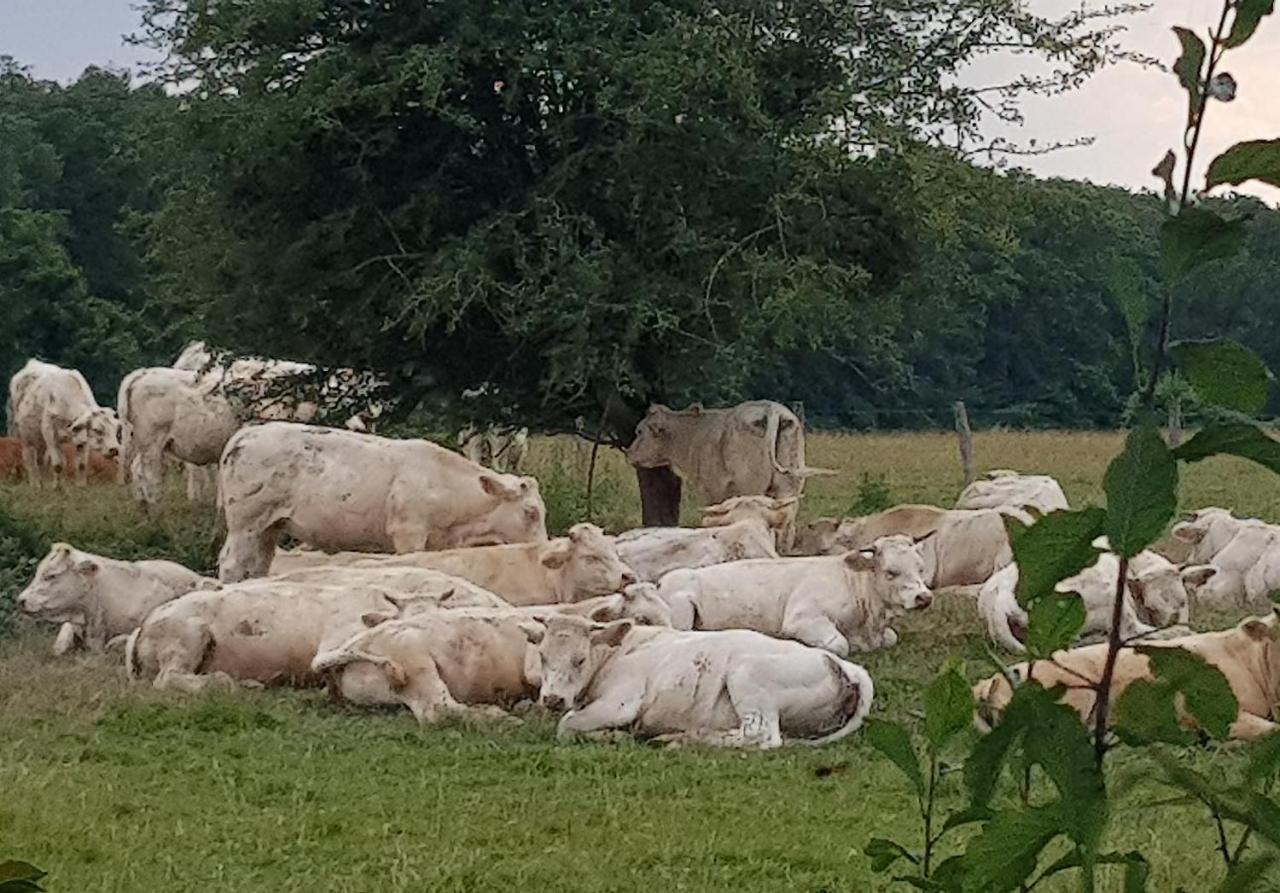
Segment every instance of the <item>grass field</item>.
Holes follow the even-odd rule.
[[[551,719],[535,714],[521,724],[457,724],[420,731],[407,715],[336,711],[316,691],[187,696],[127,686],[114,660],[90,657],[56,660],[46,655],[52,632],[19,624],[0,644],[0,859],[22,856],[50,871],[50,891],[432,891],[522,890],[857,891],[888,889],[860,852],[872,835],[906,839],[918,834],[913,802],[892,768],[856,737],[829,748],[746,754],[619,744],[556,743]],[[149,519],[112,486],[51,495],[22,488],[0,489],[0,506],[39,547],[56,538],[120,557],[165,556],[206,568],[214,555],[209,512],[185,506],[174,489],[159,520]],[[841,514],[867,493],[863,476],[887,488],[894,501],[950,502],[962,483],[952,436],[811,436],[809,462],[842,473],[812,481],[803,514]],[[1150,891],[1212,889],[1221,877],[1213,825],[1197,808],[1150,808],[1164,794],[1150,781],[1145,757],[1121,749],[1111,764],[1115,776],[1139,780],[1120,800],[1112,819],[1111,849],[1142,849],[1154,863]],[[877,684],[876,715],[913,723],[921,687],[952,653],[967,659],[971,677],[986,674],[972,603],[946,596],[927,612],[904,619],[899,647],[863,657]],[[1099,500],[1102,471],[1120,445],[1117,435],[1050,432],[981,434],[975,439],[979,464],[1054,473],[1075,505]],[[1188,470],[1182,489],[1184,508],[1216,503],[1280,522],[1280,480],[1243,463],[1216,459]],[[583,472],[571,447],[537,443],[531,467],[543,482],[553,526],[562,527],[584,515]],[[611,530],[633,525],[639,514],[634,485],[618,455],[604,455],[594,498],[595,518]],[[1225,778],[1241,768],[1235,747],[1213,747],[1184,755],[1196,768]],[[20,558],[0,558],[0,614],[27,570]],[[954,774],[944,781],[948,808],[962,801]],[[1222,625],[1232,618],[1195,618],[1198,626]],[[1117,875],[1102,889],[1120,889]]]

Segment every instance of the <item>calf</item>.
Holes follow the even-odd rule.
[[[602,625],[578,617],[552,616],[543,624],[525,624],[527,639],[538,645],[542,704],[551,709],[570,708],[558,725],[559,738],[623,730],[642,737],[732,747],[770,749],[792,740],[817,745],[841,740],[861,726],[875,694],[871,678],[862,667],[798,643],[776,640],[752,631],[682,632],[653,627],[637,627],[630,619]]]
[[[741,561],[693,570],[672,571],[662,579],[658,592],[671,608],[674,628],[685,630],[749,629],[799,641],[844,657],[852,650],[868,650],[895,645],[898,636],[888,623],[903,610],[927,608],[933,599],[924,581],[924,565],[917,545],[907,536],[884,537],[865,549],[840,556]]]
[[[56,543],[39,565],[33,579],[17,599],[17,610],[33,618],[63,624],[54,647],[54,654],[63,654],[79,643],[93,651],[102,651],[110,639],[133,632],[153,608],[192,590],[216,586],[216,582],[171,561],[121,561],[78,550],[65,543]]]
[[[1145,644],[1143,648],[1180,647],[1195,654],[1224,673],[1238,702],[1239,712],[1230,732],[1233,738],[1252,739],[1270,735],[1278,731],[1275,693],[1280,687],[1280,608],[1265,617],[1247,619],[1234,628]],[[1075,709],[1086,722],[1091,721],[1096,692],[1089,685],[1100,681],[1108,650],[1106,643],[1056,652],[1053,662],[1039,661],[1034,664],[1033,682],[1047,688],[1064,686],[1063,702]],[[978,683],[973,689],[978,705],[978,725],[988,728],[995,723],[1013,695],[1007,677],[997,675]],[[1111,695],[1113,703],[1134,681],[1151,679],[1149,660],[1146,655],[1127,647],[1120,649],[1115,667]],[[1029,665],[1023,662],[1010,670],[1023,682],[1028,678]],[[1195,722],[1178,704],[1179,719],[1185,726],[1194,727]]]

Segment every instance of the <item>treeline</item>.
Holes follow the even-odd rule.
[[[1094,427],[1118,424],[1135,385],[1124,308],[1150,305],[1163,289],[1157,240],[1162,210],[1155,196],[978,167],[924,146],[855,159],[773,145],[751,128],[771,125],[743,116],[744,141],[731,131],[680,133],[686,113],[667,114],[660,141],[641,136],[659,124],[633,119],[634,132],[577,135],[571,146],[487,144],[524,112],[499,78],[484,83],[495,121],[459,123],[442,92],[439,107],[406,124],[399,94],[383,95],[368,55],[344,83],[343,114],[317,107],[315,95],[232,109],[224,95],[219,109],[95,68],[67,87],[37,80],[12,60],[0,60],[0,368],[6,379],[29,355],[79,367],[107,403],[123,373],[140,365],[168,363],[188,337],[324,363],[361,364],[386,371],[414,405],[441,405],[464,387],[498,381],[486,413],[557,425],[609,402],[599,382],[609,380],[634,400],[719,401],[754,395],[803,402],[812,425],[911,429],[949,424],[951,401],[964,398],[977,425]],[[1248,251],[1236,261],[1209,266],[1185,285],[1172,331],[1235,337],[1280,369],[1280,213],[1243,198],[1229,212],[1248,219]],[[719,168],[685,171],[708,153],[733,153],[734,177]],[[558,159],[574,155],[574,169],[516,161],[535,146]],[[684,189],[676,171],[715,180],[706,196]],[[467,168],[462,158],[480,153],[488,167]]]

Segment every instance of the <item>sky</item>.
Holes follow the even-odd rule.
[[[1066,150],[1017,162],[1042,176],[1062,176],[1136,188],[1155,188],[1156,182],[1149,172],[1167,148],[1179,148],[1187,99],[1170,74],[1126,65],[1104,71],[1076,92],[1061,97],[1032,99],[1024,106],[1026,125],[1011,135],[1022,142],[1034,138],[1041,144],[1088,135],[1096,140],[1091,146]],[[62,81],[72,80],[89,64],[133,67],[151,57],[146,50],[126,45],[122,37],[138,27],[137,0],[0,0],[0,54],[12,55],[40,77]],[[1202,142],[1199,169],[1219,152],[1238,140],[1280,137],[1280,17],[1265,20],[1250,44],[1229,54],[1227,68],[1241,84],[1237,100],[1229,104],[1214,104]],[[1130,20],[1130,30],[1123,40],[1127,47],[1170,62],[1177,56],[1177,43],[1170,29],[1173,24],[1187,24],[1202,34],[1216,21],[1222,0],[1154,0],[1154,10]],[[1026,64],[1025,58],[1005,57],[981,62],[966,77],[986,83],[1019,72]],[[1033,7],[1044,14],[1065,12],[1079,6],[1078,0],[1035,0]],[[1280,191],[1262,187],[1248,190],[1280,204]]]

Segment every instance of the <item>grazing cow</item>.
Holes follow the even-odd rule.
[[[1188,568],[1182,571],[1157,553],[1145,551],[1130,560],[1126,577],[1126,596],[1121,615],[1121,636],[1127,638],[1156,633],[1159,629],[1188,622],[1188,590],[1205,582],[1215,571],[1211,568]],[[995,574],[981,587],[977,608],[991,639],[1008,650],[1022,653],[1027,634],[1028,614],[1018,603],[1015,592],[1018,580],[1018,567],[1011,564]],[[1086,621],[1081,637],[1105,633],[1110,629],[1120,559],[1113,553],[1105,552],[1089,568],[1056,584],[1056,592],[1077,593],[1086,605]]]
[[[734,497],[704,508],[701,527],[724,527],[744,521],[754,522],[774,535],[776,551],[785,554],[792,548],[796,534],[796,518],[800,499],[793,497],[781,499],[759,495]]]
[[[156,687],[198,691],[211,685],[234,688],[236,683],[310,685],[318,681],[310,666],[319,651],[330,649],[364,628],[364,617],[373,616],[376,622],[390,612],[398,612],[406,599],[379,585],[325,585],[301,582],[257,580],[209,591],[192,592],[156,607],[130,636],[126,646],[126,668],[130,679],[151,679]]]
[[[159,499],[166,455],[171,455],[186,464],[188,469],[216,465],[227,442],[242,425],[234,408],[214,383],[204,380],[199,372],[165,367],[137,369],[124,377],[119,388],[118,404],[125,429],[125,455],[134,497],[145,504],[155,504]],[[193,482],[198,481],[198,472],[188,472],[188,496],[194,498]]]
[[[668,527],[641,528],[623,533],[614,538],[619,557],[642,581],[657,582],[669,572],[680,569],[694,569],[735,561],[758,558],[778,558],[774,535],[758,520],[740,520],[729,525],[699,529]]]
[[[403,566],[430,568],[463,578],[496,594],[513,605],[566,603],[616,592],[636,582],[636,576],[620,559],[614,543],[595,525],[578,523],[563,537],[546,542],[464,548],[441,551],[376,556],[368,555],[351,563],[358,567],[380,567]]]
[[[926,581],[931,589],[981,584],[1013,559],[1004,522],[1004,514],[1014,515],[1025,522],[1033,520],[1029,514],[1015,510],[949,510],[926,505],[903,505],[875,514],[857,518],[847,518],[835,523],[813,525],[801,535],[801,547],[821,549],[817,554],[839,554],[864,548],[884,536],[903,535],[921,539],[921,551],[926,567]]]
[[[458,435],[461,453],[475,463],[496,471],[519,474],[523,468],[528,452],[528,427],[519,428],[491,426],[481,431],[469,426]]]
[[[17,599],[17,610],[36,619],[62,624],[54,649],[55,654],[64,654],[79,643],[92,651],[102,651],[110,639],[133,632],[152,608],[193,590],[217,586],[216,582],[169,560],[121,561],[81,551],[65,543],[56,543],[38,566],[33,579]]]
[[[806,477],[824,472],[805,466],[804,435],[799,419],[783,405],[769,401],[752,401],[726,409],[703,409],[699,404],[681,412],[654,404],[636,428],[636,437],[626,453],[631,465],[644,468],[669,466],[689,481],[707,506],[736,496],[765,495],[783,499],[800,496]]]
[[[1276,694],[1280,685],[1280,608],[1265,617],[1246,619],[1233,629],[1197,634],[1143,645],[1147,648],[1180,647],[1195,654],[1221,671],[1226,676],[1240,708],[1231,730],[1231,738],[1254,739],[1278,732]],[[1062,700],[1089,722],[1094,708],[1095,692],[1087,683],[1096,684],[1101,678],[1108,648],[1105,643],[1055,653],[1053,662],[1039,661],[1034,664],[1033,682],[1048,688],[1061,685],[1066,688]],[[974,688],[980,726],[993,726],[1013,695],[1008,681],[1002,674],[979,682]],[[1133,682],[1151,678],[1148,656],[1127,646],[1119,651],[1111,691],[1113,703]],[[1193,728],[1196,724],[1179,703],[1176,708],[1182,725]],[[1028,663],[1011,668],[1019,679],[1027,679]]]
[[[332,674],[333,690],[341,699],[364,706],[405,705],[424,724],[449,714],[466,713],[501,714],[501,706],[536,698],[541,677],[535,656],[528,647],[522,625],[544,622],[549,616],[576,616],[599,622],[630,618],[639,623],[664,624],[670,615],[652,584],[636,584],[619,593],[570,604],[497,608],[465,608],[419,613],[357,633],[338,647],[318,655],[312,665],[317,673]]]
[[[7,408],[9,433],[20,441],[28,481],[37,485],[42,483],[41,465],[49,466],[52,485],[57,486],[64,474],[66,466],[64,448],[70,445],[74,451],[74,466],[77,483],[87,483],[90,453],[96,452],[112,460],[119,454],[121,446],[121,427],[114,410],[99,406],[82,373],[31,359],[11,379]]]
[[[800,643],[776,640],[752,631],[683,632],[655,627],[637,627],[630,619],[602,625],[577,617],[551,616],[544,623],[523,626],[529,641],[538,645],[542,704],[551,709],[570,708],[558,725],[558,737],[600,736],[623,731],[642,737],[729,747],[771,749],[792,741],[818,745],[837,741],[858,729],[870,709],[875,691],[870,677],[862,667]]]
[[[457,454],[425,440],[395,440],[340,430],[274,422],[242,429],[228,441],[219,468],[219,502],[229,531],[219,558],[219,577],[230,582],[267,574],[280,536],[286,533],[317,548],[329,550],[352,549],[405,552],[502,543],[546,543],[545,508],[535,479],[489,472]]]
[[[1043,475],[1024,475],[1014,471],[1001,469],[989,471],[983,479],[976,480],[963,489],[955,506],[959,509],[979,509],[1030,508],[1042,513],[1068,509],[1069,505],[1060,484],[1051,477]]]
[[[924,564],[917,545],[907,536],[884,537],[866,549],[837,556],[741,561],[693,570],[677,570],[666,575],[659,584],[659,593],[671,608],[674,628],[711,630],[741,628],[792,639],[844,656],[854,650],[871,650],[896,644],[897,634],[888,623],[904,610],[928,608],[933,598],[924,581]]]

